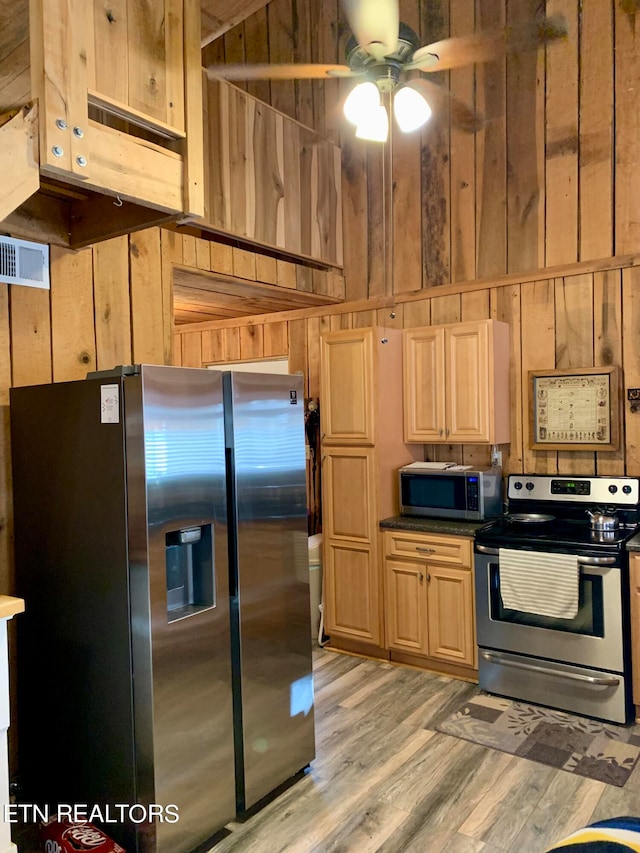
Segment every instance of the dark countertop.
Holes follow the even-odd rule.
[[[469,522],[430,518],[423,518],[399,516],[394,516],[379,521],[379,527],[383,529],[394,529],[446,535],[466,536],[473,538],[475,531],[489,522]],[[640,532],[626,542],[626,549],[630,552],[640,552]]]
[[[417,532],[462,536],[473,538],[475,531],[483,526],[488,522],[470,522],[430,518],[422,518],[402,516],[395,516],[384,519],[379,522],[380,528],[385,529],[407,530]],[[640,550],[640,540],[638,546]]]
[[[640,533],[639,533],[627,541],[626,545],[627,551],[636,552],[640,551]]]

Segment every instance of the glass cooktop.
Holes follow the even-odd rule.
[[[592,530],[589,521],[581,519],[557,519],[536,522],[511,520],[506,516],[498,519],[479,529],[476,533],[476,542],[496,547],[521,547],[542,550],[568,550],[576,548],[601,551],[608,549],[620,550],[626,541],[638,532],[638,525],[620,527],[614,531],[601,533]]]

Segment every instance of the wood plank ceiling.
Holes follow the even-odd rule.
[[[174,315],[176,324],[217,320],[313,307],[338,301],[329,297],[293,289],[277,288],[263,283],[244,280],[218,273],[190,270],[176,265],[174,269]]]

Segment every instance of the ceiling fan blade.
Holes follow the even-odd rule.
[[[444,88],[433,81],[422,78],[414,78],[407,85],[421,93],[435,112],[444,105],[448,106],[451,125],[467,133],[474,133],[480,130],[484,125],[484,118],[450,93],[448,89]]]
[[[376,59],[381,60],[386,56],[396,52],[398,45],[399,23],[399,5],[398,0],[343,0],[343,4],[350,27],[359,45]]]
[[[361,72],[352,72],[347,65],[315,64],[265,64],[232,64],[208,66],[206,70],[209,77],[225,79],[230,81],[265,80],[320,79],[330,77],[349,77],[360,76]]]
[[[536,49],[548,43],[561,38],[566,38],[568,30],[566,21],[562,15],[558,15],[499,30],[460,37],[445,39],[420,48],[414,52],[412,60],[403,67],[407,69],[418,69],[428,72],[445,70],[476,63],[491,61],[507,54]]]

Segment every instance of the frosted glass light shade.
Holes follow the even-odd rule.
[[[389,122],[387,112],[383,105],[379,105],[366,114],[357,125],[356,133],[356,137],[363,139],[372,141],[385,142],[387,138],[389,129]]]
[[[427,122],[431,115],[431,108],[423,96],[414,89],[409,86],[403,86],[396,91],[393,104],[395,117],[399,127],[404,132],[410,132],[417,129]]]
[[[346,99],[343,107],[345,116],[350,122],[356,126],[360,124],[361,120],[365,120],[368,114],[380,106],[380,93],[375,83],[369,81],[360,83],[354,87]]]

